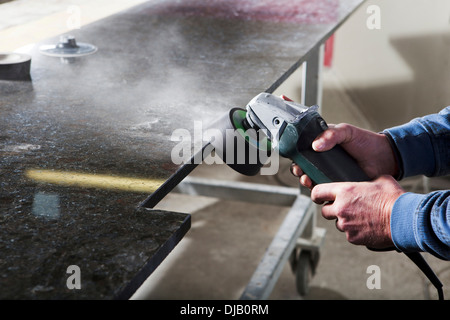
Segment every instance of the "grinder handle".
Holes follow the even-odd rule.
[[[350,181],[356,182],[361,181],[367,181],[370,179],[357,163],[355,159],[348,154],[339,144],[328,151],[320,152],[312,150],[312,142],[324,131],[328,128],[327,124],[317,111],[308,112],[308,113],[297,122],[288,125],[280,140],[279,151],[292,160],[301,167],[304,173],[310,177],[314,184]],[[286,146],[289,142],[286,140],[290,140],[290,147]],[[293,144],[292,139],[298,139]]]

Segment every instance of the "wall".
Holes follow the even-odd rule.
[[[355,13],[335,34],[333,65],[332,70],[342,83],[345,89],[375,130],[402,123],[414,117],[438,111],[450,104],[450,0],[371,0],[361,6]],[[380,10],[380,29],[369,29],[366,24],[373,14],[365,12],[370,5],[377,5]]]

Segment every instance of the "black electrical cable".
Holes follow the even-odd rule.
[[[431,268],[423,257],[419,252],[403,252],[411,261],[415,263],[417,267],[421,270],[437,290],[439,300],[444,300],[443,288],[443,284],[442,284],[437,276]],[[400,252],[395,247],[391,247],[380,249],[373,248],[367,247],[369,250],[379,252],[391,251],[395,251]]]
[[[436,274],[433,271],[421,254],[419,252],[415,252],[409,253],[405,252],[405,255],[409,257],[421,270],[434,286],[436,288],[438,295],[438,299],[440,300],[444,300],[443,287],[443,286]]]

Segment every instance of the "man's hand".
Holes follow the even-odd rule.
[[[346,233],[347,239],[350,243],[358,245],[364,245],[372,248],[381,249],[393,246],[390,229],[390,218],[393,205],[399,196],[405,192],[400,186],[395,179],[388,175],[380,177],[372,182],[346,182],[319,184],[312,189],[311,194],[311,199],[318,204],[324,204],[322,208],[322,214],[326,219],[335,220],[337,229]]]

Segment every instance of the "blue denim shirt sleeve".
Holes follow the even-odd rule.
[[[424,194],[406,193],[399,197],[394,205],[391,216],[391,233],[393,242],[397,249],[403,252],[410,252],[421,251],[430,253],[441,259],[450,260],[450,191],[435,191],[428,194]]]
[[[400,156],[399,163],[404,177],[419,175],[434,176],[441,176],[450,173],[450,106],[442,110],[440,113],[414,119],[406,124],[388,129],[383,132],[390,136],[394,143]]]
[[[406,193],[399,197],[395,203],[391,215],[391,233],[394,244],[400,251],[408,252],[419,251],[428,252],[442,259],[450,260],[450,190],[443,190],[424,194]],[[404,125],[385,130],[384,133],[392,140],[397,152],[400,170],[403,175],[399,178],[423,174],[429,176],[438,176],[450,173],[450,106],[439,113],[415,119]]]

